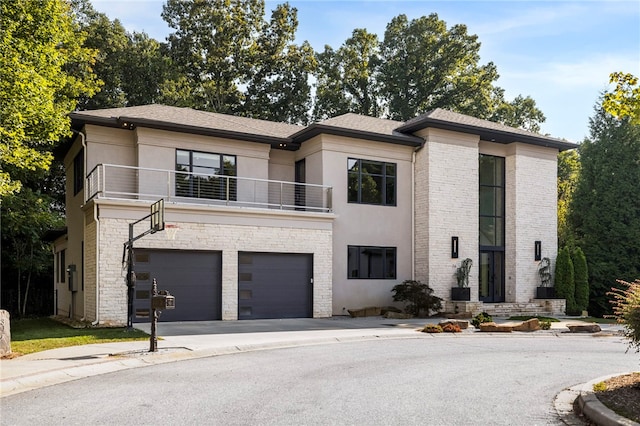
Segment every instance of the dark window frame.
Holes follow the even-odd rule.
[[[235,179],[228,179],[218,177],[220,176],[237,176],[237,156],[228,154],[182,149],[176,149],[176,160],[175,164],[176,176],[175,190],[177,196],[223,200],[226,200],[227,188],[226,182],[229,181],[229,201],[237,201],[237,183]],[[218,168],[203,165],[195,164],[193,155],[218,156]],[[178,179],[180,172],[189,174],[184,187],[180,187]],[[188,155],[188,164],[179,162],[179,158],[181,153]],[[233,163],[232,167],[228,167],[225,161],[228,158],[233,158]],[[206,170],[208,169],[216,171],[213,173],[199,173],[195,170]],[[199,182],[203,182],[203,190],[200,189]],[[206,193],[207,189],[211,193]]]
[[[348,203],[389,206],[397,206],[397,195],[398,191],[397,172],[397,163],[372,160],[361,159],[349,157],[347,164],[347,195]],[[363,195],[363,177],[375,182],[376,177],[380,179],[380,184],[376,183],[376,188],[380,192],[378,201],[367,200]],[[363,172],[363,164],[368,164],[374,167],[378,167],[380,171],[378,173],[368,172],[365,167]],[[353,177],[356,180],[355,185],[356,189],[355,193],[349,189]],[[353,167],[348,167],[352,160],[356,162]],[[388,192],[389,185],[392,185],[392,195]],[[391,168],[393,173],[389,173]]]
[[[383,246],[370,246],[348,245],[347,274],[347,279],[376,279],[387,280],[396,279],[397,275],[397,247]],[[362,254],[363,251],[379,251],[379,260],[380,264],[366,266],[361,264]],[[353,260],[355,263],[355,269],[349,269],[353,264],[350,258],[353,254],[357,256]],[[382,270],[382,276],[371,275],[380,269]]]

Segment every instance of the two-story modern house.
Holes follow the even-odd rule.
[[[142,106],[71,113],[75,136],[65,151],[64,161],[67,172],[66,229],[55,237],[56,313],[105,325],[127,323],[127,265],[123,250],[132,230],[136,236],[149,229],[147,217],[151,203],[164,199],[165,231],[148,234],[135,241],[132,267],[135,272],[133,321],[149,321],[151,283],[155,277],[159,289],[168,290],[176,299],[176,309],[163,312],[163,321],[344,316],[349,309],[393,305],[391,287],[409,278],[428,283],[446,302],[447,310],[481,311],[500,306],[534,303],[540,257],[555,259],[557,250],[556,173],[558,151],[575,148],[575,144],[439,109],[404,123],[347,113],[306,127],[159,105]],[[451,302],[450,290],[456,283],[454,272],[464,258],[472,259],[469,302]],[[539,309],[560,310],[558,302],[542,301]]]

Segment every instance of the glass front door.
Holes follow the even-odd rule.
[[[504,302],[505,299],[504,292],[505,287],[504,282],[504,252],[500,251],[480,251],[480,264],[479,297],[480,301],[492,303]]]

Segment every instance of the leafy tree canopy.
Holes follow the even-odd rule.
[[[602,108],[597,108],[595,115],[590,120],[590,136],[578,147],[581,164],[581,171],[570,207],[569,218],[577,243],[583,250],[589,263],[590,287],[590,301],[589,312],[596,315],[611,312],[606,294],[617,279],[632,281],[640,275],[640,197],[638,197],[638,182],[640,182],[640,126],[632,125],[629,119],[619,120],[609,114]]]
[[[91,68],[96,52],[83,46],[84,36],[76,30],[69,5],[62,0],[39,1],[33,0],[0,0],[0,140],[0,197],[20,190],[21,182],[14,177],[21,170],[48,170],[52,160],[51,149],[58,140],[69,133],[69,122],[68,113],[75,109],[77,99],[82,95],[90,96],[96,92],[98,86],[91,72]]]
[[[616,72],[611,74],[610,79],[610,83],[616,83],[616,87],[613,92],[605,94],[604,99],[603,106],[605,110],[614,116],[620,118],[629,118],[633,124],[640,125],[640,85],[637,77],[629,73]]]

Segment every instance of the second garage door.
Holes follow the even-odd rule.
[[[293,318],[312,317],[313,307],[313,256],[309,254],[271,253],[239,252],[238,257],[238,319]]]

